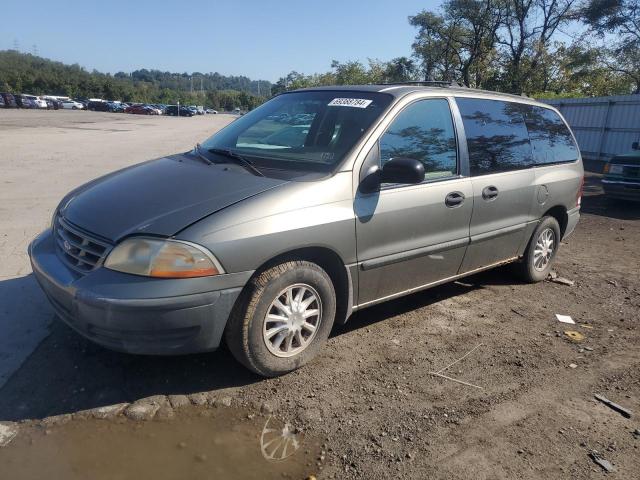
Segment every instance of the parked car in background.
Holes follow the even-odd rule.
[[[119,102],[107,102],[109,112],[120,113],[124,112],[124,111],[126,107],[123,103]]]
[[[18,106],[16,102],[15,97],[12,93],[1,92],[0,94],[3,98],[4,102],[4,108],[17,108]]]
[[[178,105],[168,105],[165,111],[166,115],[173,116],[178,116],[190,117],[194,116],[194,112],[189,108],[185,106],[181,106],[178,112]]]
[[[33,96],[21,94],[15,95],[16,102],[19,108],[30,109],[34,109],[39,108],[34,99]]]
[[[604,165],[604,175],[602,181],[603,188],[607,197],[614,199],[623,200],[640,201],[640,148],[637,141],[633,143],[631,152],[624,154],[615,156]]]
[[[84,105],[81,103],[74,100],[68,99],[70,100],[64,100],[61,102],[62,106],[63,109],[67,109],[80,110],[84,109]]]
[[[147,104],[146,107],[151,109],[156,113],[154,114],[160,115],[164,114],[164,110],[161,106],[154,104]]]
[[[48,107],[46,100],[38,96],[26,94],[23,94],[22,97],[23,97],[23,101],[26,99],[33,103],[34,107],[31,108],[47,109]]]
[[[210,114],[217,114],[220,113],[216,110],[212,109],[207,109],[206,108],[205,113]]]
[[[151,107],[147,105],[141,104],[135,104],[124,109],[125,113],[137,114],[148,115],[158,115],[160,114],[158,110]]]
[[[109,106],[107,102],[102,100],[94,100],[96,99],[89,101],[87,105],[87,109],[91,111],[98,111],[105,112],[109,111]]]
[[[80,97],[72,99],[73,100],[83,105],[83,109],[86,109],[88,105],[89,101],[90,100],[83,97]]]
[[[562,240],[572,233],[579,220],[584,174],[580,152],[568,125],[555,108],[528,98],[465,88],[364,85],[308,89],[281,94],[240,118],[188,152],[180,153],[130,167],[77,188],[62,199],[54,213],[52,226],[36,238],[28,248],[34,273],[59,317],[88,339],[113,349],[142,354],[180,354],[217,349],[223,340],[236,359],[260,376],[279,376],[302,366],[317,356],[335,324],[345,324],[351,312],[509,263],[525,282],[541,282],[549,275]],[[279,124],[267,118],[275,113],[314,112],[303,142],[299,136],[307,127]]]
[[[6,108],[5,105],[5,101],[3,96],[1,94],[0,97],[0,108]]]

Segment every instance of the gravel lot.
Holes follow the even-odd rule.
[[[30,241],[49,224],[53,210],[62,197],[71,189],[96,177],[126,166],[168,154],[187,150],[235,118],[228,115],[214,115],[185,118],[145,116],[64,110],[58,111],[8,110],[1,109],[0,114],[0,255],[2,261],[0,268],[0,387],[48,333],[47,326],[51,319],[51,310],[42,297],[32,276],[26,250]]]
[[[318,361],[283,378],[264,380],[238,366],[227,351],[173,358],[137,357],[111,352],[86,342],[58,321],[45,328],[52,315],[31,277],[24,253],[28,240],[46,225],[55,202],[74,185],[125,165],[187,148],[229,120],[225,116],[178,119],[70,112],[1,112],[0,127],[2,174],[0,254],[5,261],[0,269],[0,373],[11,372],[28,356],[0,390],[0,420],[38,419],[158,395],[206,394],[211,398],[226,398],[235,410],[251,418],[274,411],[277,418],[291,422],[322,443],[323,453],[306,467],[319,478],[567,479],[603,478],[605,472],[587,456],[595,449],[617,469],[612,478],[635,479],[640,471],[640,436],[632,433],[640,427],[640,205],[607,202],[595,175],[588,176],[581,223],[560,251],[556,271],[576,283],[571,286],[548,282],[532,285],[519,284],[505,267],[358,312],[345,327],[336,330]],[[630,420],[595,400],[592,394],[599,393],[633,411]],[[481,389],[430,376],[476,347],[469,356],[444,372]],[[554,314],[572,315],[578,325],[561,324]],[[563,332],[575,329],[586,338],[574,343]],[[225,415],[223,410],[201,406],[202,415]],[[12,444],[0,452],[0,462],[11,453]],[[27,422],[26,429],[39,423]]]

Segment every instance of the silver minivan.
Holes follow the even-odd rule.
[[[190,151],[139,164],[102,177],[72,191],[58,204],[50,227],[28,247],[35,276],[60,318],[85,337],[109,348],[140,354],[179,354],[215,350],[224,340],[235,357],[248,368],[264,376],[276,376],[300,367],[316,355],[336,324],[344,324],[354,311],[509,262],[526,282],[541,281],[547,276],[563,238],[570,234],[578,223],[583,179],[582,160],[571,131],[556,109],[528,98],[455,87],[405,84],[315,88],[281,94],[232,123]]]

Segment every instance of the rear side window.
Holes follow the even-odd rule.
[[[455,133],[449,105],[447,99],[428,99],[414,102],[401,111],[380,139],[381,165],[393,158],[400,157],[407,157],[419,160],[424,164],[426,180],[452,176],[457,174],[457,153]]]
[[[578,150],[574,142],[570,132],[566,125],[558,114],[552,110],[543,107],[526,105],[522,105],[523,112],[531,143],[534,163],[540,165],[563,162],[570,162],[578,159]]]
[[[475,176],[526,168],[533,165],[532,155],[528,132],[525,123],[519,104],[495,100],[464,98],[455,99],[459,107],[462,117],[468,145],[471,176]]]

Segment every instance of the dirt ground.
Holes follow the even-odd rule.
[[[640,425],[640,204],[606,201],[597,175],[587,176],[582,218],[575,232],[561,247],[555,268],[559,275],[575,282],[572,287],[550,282],[528,285],[519,283],[505,267],[357,312],[344,327],[336,329],[318,360],[298,371],[277,379],[262,379],[239,367],[225,349],[209,354],[163,358],[133,356],[107,351],[80,338],[60,322],[52,322],[49,333],[0,390],[0,420],[17,421],[42,418],[154,396],[205,393],[212,399],[228,398],[225,405],[241,418],[266,419],[272,410],[279,420],[288,422],[321,444],[321,452],[303,448],[301,455],[312,455],[304,472],[322,478],[547,479],[640,478],[640,436],[633,433]],[[26,447],[37,458],[36,443],[22,441],[20,433],[14,443],[0,450],[0,462],[19,457]],[[43,426],[38,420],[19,425],[29,436],[45,429],[64,436],[64,426]],[[630,420],[595,400],[596,392],[633,411]],[[42,301],[42,296],[36,289],[12,290],[22,304]],[[442,373],[481,388],[477,388],[428,374],[440,370],[475,348],[471,354]],[[614,466],[615,472],[607,474],[588,457],[594,449]],[[211,417],[230,415],[227,410],[206,406],[195,407]],[[78,414],[71,427],[91,430],[94,424]],[[558,323],[554,314],[572,315],[577,325]],[[563,332],[577,330],[585,339],[574,343]],[[154,119],[148,128],[161,130],[162,119]],[[165,421],[179,430],[179,416]],[[0,281],[0,296],[8,280]],[[133,432],[139,426],[132,422],[127,424]],[[122,419],[103,421],[121,425]],[[122,435],[123,449],[129,440]]]

